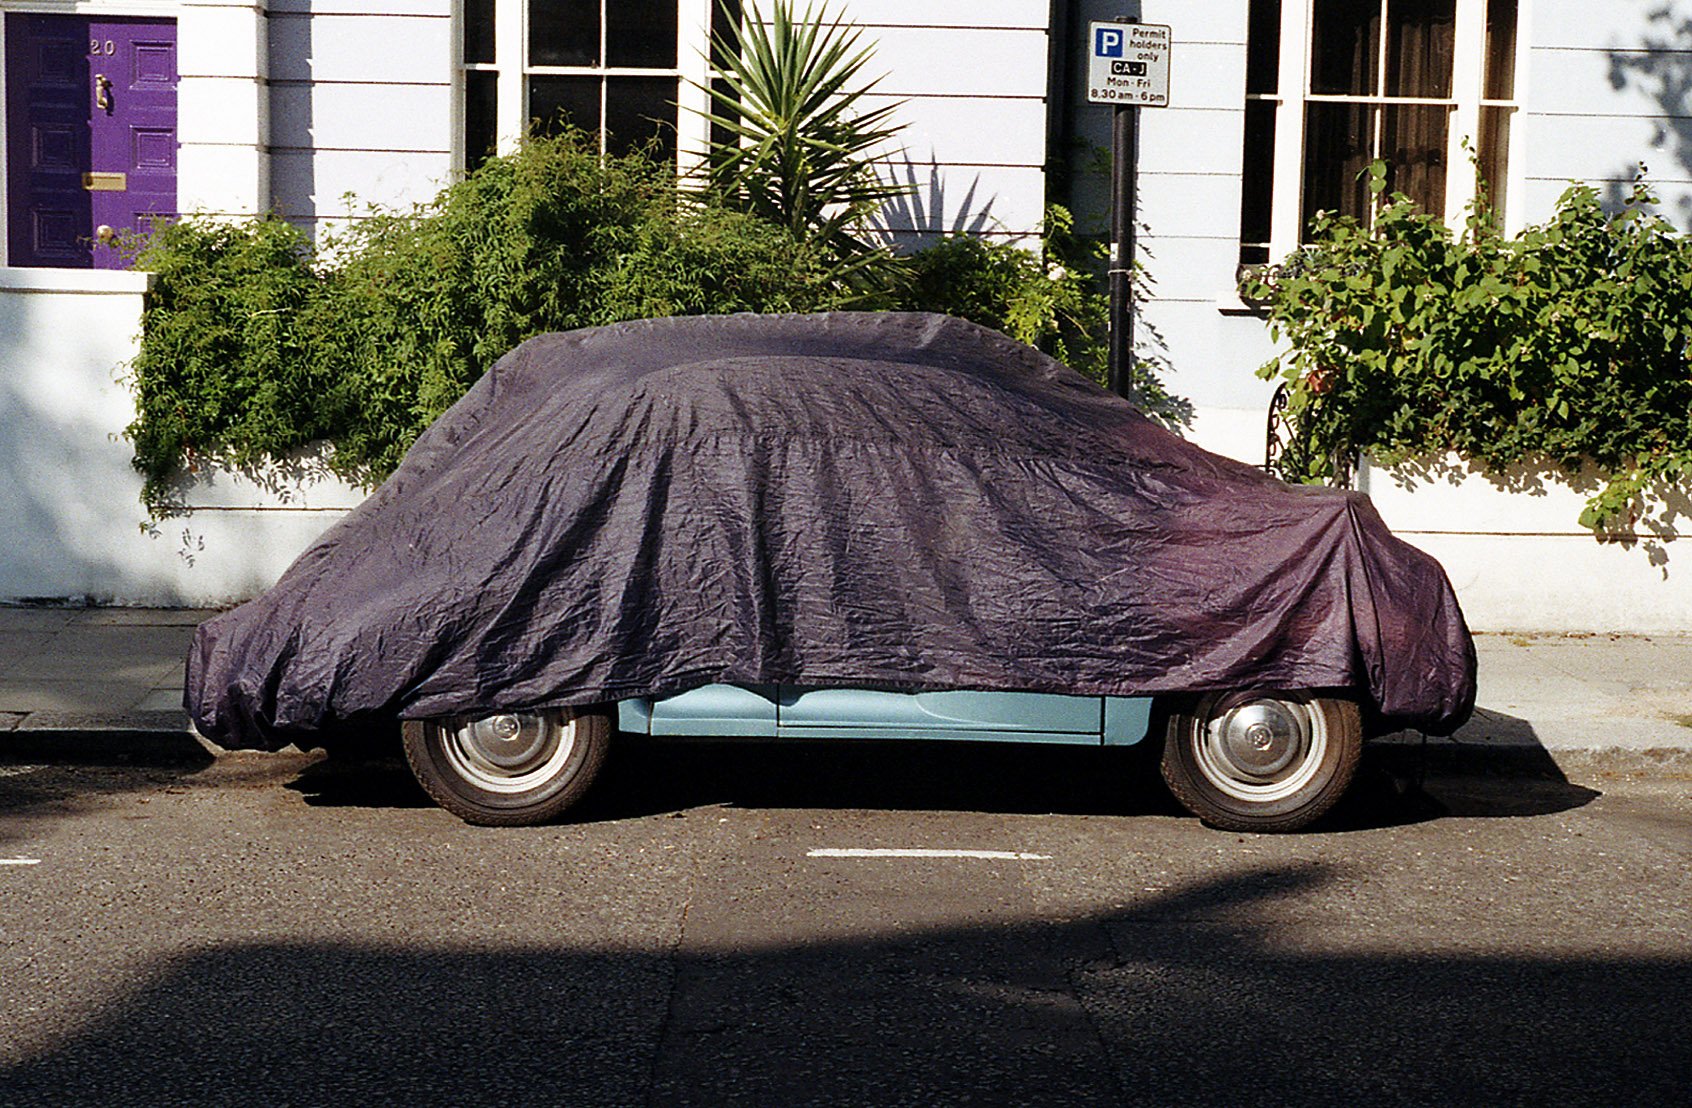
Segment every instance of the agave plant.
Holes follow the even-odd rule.
[[[861,100],[880,80],[858,83],[874,47],[860,44],[861,30],[808,5],[797,17],[791,0],[775,0],[768,18],[749,4],[737,33],[713,35],[712,47],[720,78],[705,90],[712,101],[704,114],[714,134],[702,171],[709,186],[724,202],[786,227],[795,238],[821,247],[847,270],[857,270],[885,253],[860,236],[861,223],[881,202],[904,193],[907,187],[882,180],[873,169],[874,157],[904,125],[889,122],[899,103],[858,111]]]

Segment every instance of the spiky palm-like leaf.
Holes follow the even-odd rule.
[[[798,238],[823,245],[843,261],[852,262],[874,252],[853,230],[876,205],[907,190],[877,177],[871,162],[903,125],[889,123],[899,103],[858,112],[861,100],[880,79],[857,84],[874,48],[860,45],[861,31],[809,5],[796,17],[791,0],[775,0],[768,19],[750,5],[737,38],[713,37],[714,54],[720,59],[720,87],[706,87],[713,105],[704,117],[728,137],[711,145],[704,170],[709,186],[728,203],[787,227]]]

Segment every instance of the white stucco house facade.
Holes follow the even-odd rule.
[[[207,474],[190,493],[188,514],[149,528],[121,431],[131,415],[120,367],[133,352],[146,276],[116,269],[102,232],[159,214],[249,215],[273,210],[311,230],[430,197],[489,150],[510,145],[531,117],[563,113],[605,129],[612,145],[645,137],[654,116],[679,160],[700,145],[702,123],[676,103],[702,105],[710,28],[739,6],[692,0],[0,0],[0,248],[0,600],[87,598],[102,603],[226,603],[257,592],[360,494],[331,481],[257,484],[236,474]],[[1265,323],[1234,292],[1239,266],[1275,260],[1296,245],[1311,210],[1353,204],[1355,171],[1377,154],[1402,162],[1395,184],[1455,219],[1475,189],[1472,149],[1511,230],[1544,218],[1571,180],[1619,198],[1640,164],[1679,225],[1692,222],[1692,0],[899,0],[838,0],[832,5],[876,44],[877,100],[899,100],[906,129],[886,172],[917,187],[885,214],[891,235],[907,243],[956,229],[1022,241],[1038,233],[1047,201],[1068,204],[1083,227],[1105,224],[1111,109],[1083,102],[1088,22],[1125,17],[1172,28],[1170,107],[1141,110],[1138,157],[1139,256],[1151,276],[1138,339],[1167,366],[1166,386],[1196,405],[1191,435],[1211,449],[1260,463],[1271,384],[1252,372],[1274,353]],[[1397,531],[1443,560],[1475,626],[1488,629],[1692,630],[1692,542],[1662,534],[1634,544],[1600,544],[1575,523],[1584,496],[1552,483],[1533,493],[1501,493],[1480,477],[1410,486],[1366,466],[1359,480]]]

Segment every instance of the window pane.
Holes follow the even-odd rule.
[[[677,81],[673,78],[649,77],[612,77],[607,80],[606,127],[607,132],[606,145],[608,150],[622,155],[644,147],[655,140],[657,144],[656,158],[671,161],[675,158]]]
[[[1308,105],[1303,198],[1301,213],[1306,241],[1311,220],[1318,211],[1332,211],[1366,220],[1369,209],[1369,196],[1365,171],[1371,159],[1375,109],[1363,104],[1337,103],[1314,103]]]
[[[1242,170],[1241,244],[1265,244],[1269,241],[1274,137],[1277,104],[1266,101],[1248,101],[1245,106],[1245,137]]]
[[[1380,0],[1316,0],[1313,11],[1311,91],[1318,94],[1350,94],[1371,95],[1377,92],[1380,15]]]
[[[1388,0],[1388,61],[1385,94],[1391,96],[1444,98],[1451,94],[1453,60],[1455,0]]]
[[[599,64],[600,50],[599,0],[530,0],[528,7],[529,31],[529,66],[594,66]]]
[[[1489,0],[1487,8],[1485,98],[1503,100],[1513,98],[1513,67],[1516,48],[1518,0]]]
[[[742,7],[741,0],[715,0],[711,17],[711,28],[714,38],[721,38],[732,47],[738,40],[738,33],[742,18]],[[720,58],[714,49],[712,56],[713,64],[720,65]]]
[[[677,64],[677,0],[608,0],[606,8],[608,66],[617,67],[656,68],[675,68]]]
[[[1443,217],[1445,203],[1447,136],[1450,109],[1440,106],[1388,106],[1383,109],[1382,144],[1380,155],[1387,163],[1387,183],[1389,191],[1403,192],[1425,212]]]
[[[712,21],[711,67],[720,72],[724,67],[726,53],[736,50],[739,40],[739,29],[741,21],[741,0],[718,0],[713,6]],[[719,146],[728,146],[736,140],[733,132],[720,124],[712,123],[710,133],[710,143]],[[712,100],[712,113],[738,121],[738,113],[720,101]],[[728,84],[719,78],[712,78],[711,87],[725,93],[730,92]]]
[[[470,71],[465,73],[465,162],[467,170],[475,170],[493,151],[496,141],[496,73],[489,71]]]
[[[599,129],[601,78],[597,76],[532,76],[528,83],[528,115],[542,134],[558,134],[566,123],[591,133]]]
[[[1481,107],[1480,112],[1480,132],[1477,143],[1477,171],[1480,179],[1479,187],[1484,193],[1489,208],[1495,215],[1504,211],[1506,197],[1508,139],[1513,108]]]
[[[1281,0],[1251,0],[1248,30],[1246,92],[1271,94],[1277,91],[1279,59]]]
[[[495,0],[465,0],[463,10],[463,41],[464,61],[468,63],[491,63],[495,61],[495,29],[494,14]]]

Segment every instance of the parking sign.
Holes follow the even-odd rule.
[[[1093,22],[1089,28],[1088,102],[1144,107],[1166,107],[1169,103],[1171,27],[1164,25]]]

